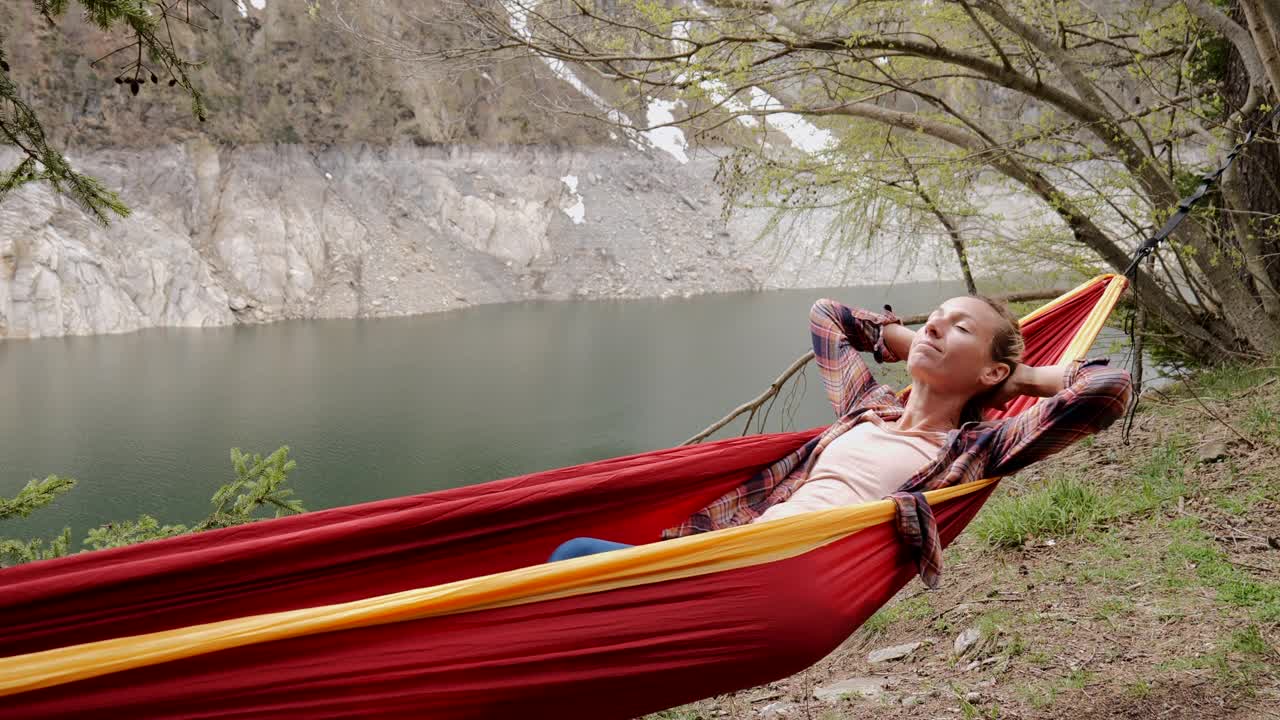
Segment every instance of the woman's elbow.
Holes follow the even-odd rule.
[[[829,320],[833,315],[832,308],[837,302],[828,298],[821,298],[814,302],[809,313],[809,318],[811,322],[819,322],[825,320]]]
[[[1097,416],[1098,420],[1096,430],[1105,429],[1124,414],[1128,408],[1133,396],[1133,380],[1130,372],[1122,369],[1105,368],[1098,370],[1091,374],[1081,394],[1097,399],[1102,407]]]

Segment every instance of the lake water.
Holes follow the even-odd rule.
[[[160,329],[125,335],[0,342],[0,494],[10,496],[29,479],[55,473],[80,480],[75,490],[28,518],[0,523],[0,537],[51,535],[69,525],[78,541],[89,527],[146,513],[168,522],[188,522],[205,516],[212,491],[233,477],[228,454],[231,446],[265,454],[286,443],[299,464],[291,483],[310,510],[462,485],[676,445],[760,392],[808,346],[807,310],[818,296],[876,309],[888,301],[902,315],[922,311],[964,291],[960,283],[922,284],[703,296],[689,299],[504,304],[403,319],[298,321],[220,329]],[[833,419],[813,366],[790,415],[775,405],[767,430],[808,428]],[[720,435],[742,432],[742,420]]]

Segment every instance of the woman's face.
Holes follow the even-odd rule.
[[[1004,322],[998,313],[985,302],[976,298],[962,296],[947,300],[930,314],[926,323],[916,332],[907,359],[908,368],[914,383],[921,383],[951,394],[975,395],[997,385],[1009,372],[1008,366],[991,359],[992,341]]]

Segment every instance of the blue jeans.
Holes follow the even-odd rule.
[[[588,537],[578,537],[562,543],[549,558],[548,562],[552,562],[621,549],[632,547],[632,545]]]

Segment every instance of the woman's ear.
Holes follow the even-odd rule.
[[[1013,369],[1007,364],[1002,362],[994,361],[986,366],[981,377],[981,382],[988,388],[993,388],[999,385],[1011,375]]]

